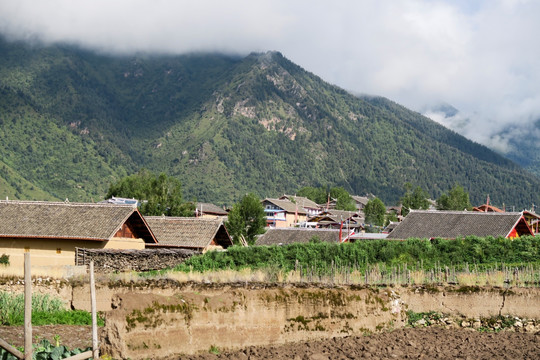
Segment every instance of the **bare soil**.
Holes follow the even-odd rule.
[[[224,351],[217,355],[208,353],[195,356],[180,356],[173,359],[205,360],[216,359],[246,359],[321,360],[370,358],[375,359],[472,359],[476,360],[489,359],[540,359],[540,334],[507,332],[493,333],[483,333],[472,330],[432,328],[406,328],[383,333],[379,333],[368,336],[353,336],[275,346],[257,347],[249,347],[243,350],[230,352]]]
[[[91,326],[61,325],[47,325],[43,326],[33,326],[32,329],[33,344],[39,343],[43,339],[47,339],[53,344],[55,344],[55,337],[59,335],[59,340],[60,344],[65,346],[69,349],[79,348],[84,349],[92,346],[92,331]],[[24,346],[24,326],[0,326],[0,338],[6,341],[13,346]]]
[[[235,351],[218,350],[219,354],[204,353],[204,354],[171,357],[167,359],[207,360],[214,359],[246,359],[321,360],[370,358],[375,359],[472,359],[476,360],[489,359],[540,359],[540,333],[519,333],[511,332],[487,333],[469,330],[432,327],[428,328],[407,328],[364,336],[352,336],[274,346],[250,347]],[[71,348],[85,348],[91,346],[91,326],[50,325],[33,327],[33,336],[36,343],[45,337],[53,343],[55,335],[59,335],[61,344]],[[22,327],[11,327],[1,326],[0,337],[9,343],[18,346],[23,344],[24,335]]]

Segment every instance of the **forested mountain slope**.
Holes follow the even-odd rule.
[[[32,47],[0,40],[0,165],[15,172],[32,185],[10,191],[20,198],[38,198],[29,189],[41,190],[54,198],[76,200],[97,200],[103,197],[110,182],[144,167],[178,177],[184,185],[185,198],[230,205],[248,191],[263,196],[273,196],[295,191],[302,186],[339,185],[354,193],[375,193],[389,204],[397,201],[407,181],[423,186],[434,198],[458,182],[468,190],[474,203],[482,202],[488,193],[496,203],[522,207],[538,201],[539,179],[483,146],[478,145],[424,117],[384,98],[356,97],[323,81],[275,52],[252,54],[244,58],[210,54],[163,56],[111,57],[70,47]],[[9,181],[2,171],[0,177]]]

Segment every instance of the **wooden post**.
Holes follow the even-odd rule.
[[[32,302],[32,289],[31,272],[31,268],[30,253],[26,252],[24,255],[24,360],[31,360],[33,351],[32,346]]]
[[[96,295],[95,287],[94,270],[94,263],[92,259],[89,266],[90,276],[90,282],[91,304],[92,328],[92,351],[94,360],[99,358],[98,338],[97,325]]]

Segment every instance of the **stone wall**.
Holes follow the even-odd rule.
[[[95,272],[132,271],[141,271],[158,270],[170,267],[173,267],[200,252],[184,249],[169,249],[163,248],[135,250],[97,249],[90,249],[76,248],[75,261],[76,265],[88,265],[92,259],[94,263]]]

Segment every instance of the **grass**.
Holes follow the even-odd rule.
[[[32,297],[32,324],[37,326],[40,325],[53,325],[57,324],[76,325],[91,325],[91,315],[89,312],[80,310],[66,310],[65,305],[60,299],[44,294],[34,294]],[[0,324],[9,326],[24,325],[24,294],[13,294],[5,292],[0,292]],[[98,325],[103,326],[105,321],[98,317]]]

